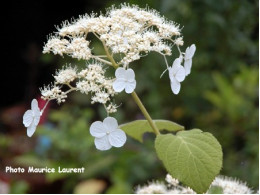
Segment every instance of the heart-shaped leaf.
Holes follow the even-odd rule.
[[[143,142],[143,140],[142,138],[144,133],[149,132],[154,132],[147,120],[137,120],[132,122],[131,122],[120,125],[119,128],[123,130],[128,135],[137,140],[141,142]],[[171,121],[165,120],[153,120],[155,124],[159,130],[167,130],[173,132],[184,130],[184,127],[178,124]]]
[[[191,188],[198,193],[205,193],[208,189],[215,177],[219,172],[222,166],[222,156],[223,158],[222,150],[220,145],[216,139],[212,134],[203,132],[197,128],[193,130],[185,131],[180,131],[175,135],[171,134],[159,135],[156,137],[155,146],[158,157],[163,161],[163,163],[167,170],[172,176]]]

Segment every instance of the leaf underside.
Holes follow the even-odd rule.
[[[162,161],[167,170],[172,176],[191,188],[198,193],[205,193],[208,189],[215,177],[219,172],[222,166],[222,158],[223,156],[221,146],[212,134],[196,129],[187,131],[180,131],[175,135],[171,134],[159,135],[156,137],[155,144],[156,151],[158,156]]]
[[[129,136],[141,142],[143,142],[143,134],[147,132],[154,132],[147,120],[138,120],[131,122],[120,125],[119,128],[123,130]],[[160,130],[166,130],[172,132],[176,132],[182,130],[184,130],[184,127],[178,124],[171,121],[165,120],[153,120],[155,124],[158,128]]]

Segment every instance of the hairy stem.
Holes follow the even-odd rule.
[[[131,93],[132,96],[134,100],[140,109],[144,116],[145,117],[152,128],[156,135],[159,135],[160,134],[159,130],[153,121],[146,109],[139,98],[135,91]]]

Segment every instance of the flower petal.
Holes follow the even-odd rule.
[[[185,73],[185,69],[181,66],[180,66],[175,76],[175,77],[178,82],[182,82],[185,78],[186,74]]]
[[[120,79],[116,79],[113,83],[113,88],[116,92],[120,92],[123,91],[126,85],[126,83],[125,79],[118,78]]]
[[[93,123],[92,123],[90,127],[90,134],[95,137],[98,138],[100,138],[106,135],[107,131],[106,133],[106,129],[101,121],[97,121]]]
[[[135,74],[133,70],[131,69],[127,69],[126,72],[126,79],[127,81],[131,81],[135,80]]]
[[[110,144],[107,136],[104,136],[100,138],[95,138],[94,142],[97,149],[100,150],[105,151],[103,150],[108,150],[112,147],[111,144]]]
[[[180,84],[176,79],[172,79],[171,82],[171,88],[174,94],[178,94],[180,90],[181,85]]]
[[[195,43],[194,45],[193,43],[190,47],[191,53],[192,54],[191,58],[194,56],[196,49]]]
[[[36,112],[35,114],[34,112],[34,120],[33,121],[36,126],[38,125],[40,121],[41,113],[40,112]]]
[[[36,125],[35,126],[33,122],[27,129],[27,136],[30,137],[33,135],[35,131],[37,126]]]
[[[112,117],[108,117],[103,120],[103,124],[105,127],[107,131],[107,132],[111,132],[117,129],[118,127],[118,123],[116,119]]]
[[[25,127],[29,127],[32,123],[33,119],[33,114],[32,110],[27,110],[23,116],[23,123]]]
[[[31,103],[31,108],[34,113],[39,113],[40,111],[39,106],[38,108],[38,103],[36,99],[33,99]]]
[[[126,78],[126,70],[124,68],[120,67],[116,69],[115,74],[116,78]]]
[[[192,44],[189,48],[188,46],[185,52],[185,60],[190,59],[192,58],[196,50],[196,48],[195,44]]]
[[[129,94],[133,92],[136,87],[136,81],[134,80],[135,81],[127,82],[125,88],[125,92]]]
[[[189,60],[185,60],[184,64],[185,72],[186,76],[190,74],[192,65],[192,59],[187,59]]]
[[[174,74],[175,74],[181,65],[181,59],[180,58],[176,58],[173,63],[172,67],[173,71],[172,69],[173,73]]]
[[[114,131],[109,134],[108,137],[110,144],[115,147],[121,147],[125,144],[126,140],[126,136],[125,132],[120,129],[118,129]]]

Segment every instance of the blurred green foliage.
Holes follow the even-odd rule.
[[[257,0],[240,1],[184,0],[146,0],[142,1],[130,0],[130,3],[139,4],[142,8],[147,4],[152,8],[156,9],[170,19],[180,24],[183,29],[185,44],[182,50],[193,43],[198,47],[194,57],[192,71],[182,84],[182,88],[178,96],[173,95],[170,88],[170,82],[166,73],[161,79],[159,77],[166,67],[162,57],[153,53],[131,65],[136,72],[137,86],[137,92],[153,118],[159,118],[171,120],[185,126],[186,129],[197,128],[212,132],[222,145],[224,153],[224,162],[221,174],[238,178],[249,183],[253,188],[258,188],[259,178],[259,129],[258,125],[259,111],[258,95],[259,91],[258,46],[259,42],[258,33],[258,11],[259,5]],[[85,174],[65,175],[46,174],[49,183],[61,179],[64,183],[61,193],[71,193],[76,184],[85,179],[96,178],[105,180],[109,185],[105,193],[132,193],[135,185],[144,184],[147,180],[164,178],[165,172],[161,164],[156,157],[153,147],[153,137],[145,134],[145,141],[143,145],[129,138],[126,145],[122,148],[103,152],[97,151],[93,144],[93,139],[89,133],[89,126],[93,120],[102,120],[106,115],[102,106],[96,105],[91,105],[88,97],[78,94],[73,94],[67,102],[60,108],[50,113],[49,118],[50,123],[37,129],[37,134],[39,138],[45,137],[49,141],[42,143],[39,139],[36,146],[30,153],[16,158],[17,162],[29,165],[35,163],[43,166],[86,167]],[[130,96],[122,93],[114,100],[118,104],[123,103],[117,113],[113,115],[122,124],[142,117],[137,107]],[[58,61],[57,68],[68,62],[79,63],[68,58],[52,57],[45,55],[44,60],[48,65]],[[118,5],[120,1],[102,2],[104,8],[114,4]],[[176,56],[174,51],[173,56],[167,59],[171,63]],[[0,139],[1,145],[6,145],[6,140]],[[97,45],[95,41],[90,44]],[[80,66],[85,64],[81,61]]]

